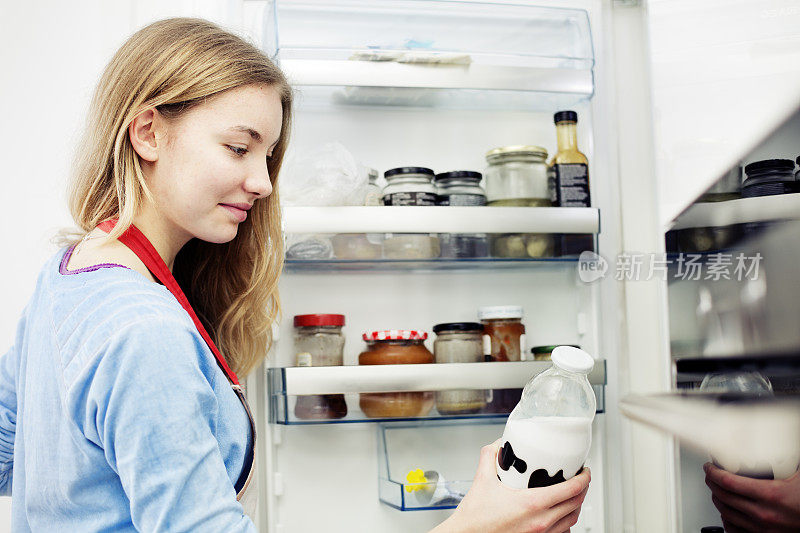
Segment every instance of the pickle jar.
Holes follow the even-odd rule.
[[[294,316],[294,325],[295,329],[294,342],[296,358],[296,366],[341,366],[343,362],[343,351],[345,340],[342,329],[345,323],[345,315],[337,314],[309,314]],[[326,395],[304,395],[298,396],[294,411],[296,417],[300,419],[339,419],[347,415],[347,407],[343,394],[330,394]]]
[[[433,330],[437,335],[434,345],[435,363],[471,363],[484,361],[483,349],[483,327],[480,323],[472,322],[461,322],[457,323],[445,323],[434,325]],[[436,406],[439,413],[444,415],[459,414],[471,414],[481,411],[486,405],[486,390],[462,389],[464,390],[449,390],[436,392]]]
[[[484,174],[484,185],[486,189],[487,205],[503,207],[547,207],[555,205],[555,182],[547,166],[547,149],[538,146],[517,145],[492,149],[486,155],[487,167]],[[552,234],[530,233],[532,234],[494,234],[490,240],[492,256],[504,258],[531,258],[550,257],[555,255],[555,240]]]
[[[424,342],[427,338],[427,332],[411,330],[368,331],[362,335],[367,345],[366,350],[359,355],[359,365],[408,364],[428,364],[434,362],[434,356],[426,347]],[[360,393],[360,408],[367,417],[372,418],[419,417],[428,415],[434,404],[434,393],[427,391],[421,392]]]

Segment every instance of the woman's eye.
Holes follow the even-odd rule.
[[[249,150],[246,148],[239,147],[230,145],[226,145],[228,149],[238,156],[242,156],[246,154]]]

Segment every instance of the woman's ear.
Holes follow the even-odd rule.
[[[151,163],[157,161],[158,157],[159,139],[157,135],[157,123],[160,117],[154,109],[151,108],[144,111],[135,117],[128,129],[129,136],[132,146],[140,158]]]

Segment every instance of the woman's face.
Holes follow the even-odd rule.
[[[176,238],[188,241],[192,236],[212,243],[225,243],[236,237],[240,222],[244,222],[253,203],[269,196],[272,190],[267,163],[280,136],[282,123],[282,108],[278,92],[271,86],[252,85],[224,91],[173,120],[163,120],[155,135],[159,146],[157,161],[145,163],[145,175],[154,197],[156,210],[165,227]]]

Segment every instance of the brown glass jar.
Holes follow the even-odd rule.
[[[363,338],[367,344],[367,349],[359,355],[359,365],[406,364],[429,364],[434,362],[434,355],[423,345],[428,333],[409,330],[390,330],[364,333]],[[428,415],[434,404],[434,392],[360,393],[360,408],[368,418],[419,417]]]
[[[516,306],[493,306],[479,308],[478,315],[484,330],[484,354],[489,362],[520,361],[525,345],[525,328],[521,321],[523,313],[522,307]],[[519,401],[521,397],[522,389],[492,389],[486,408],[486,412],[497,413],[510,413]]]

